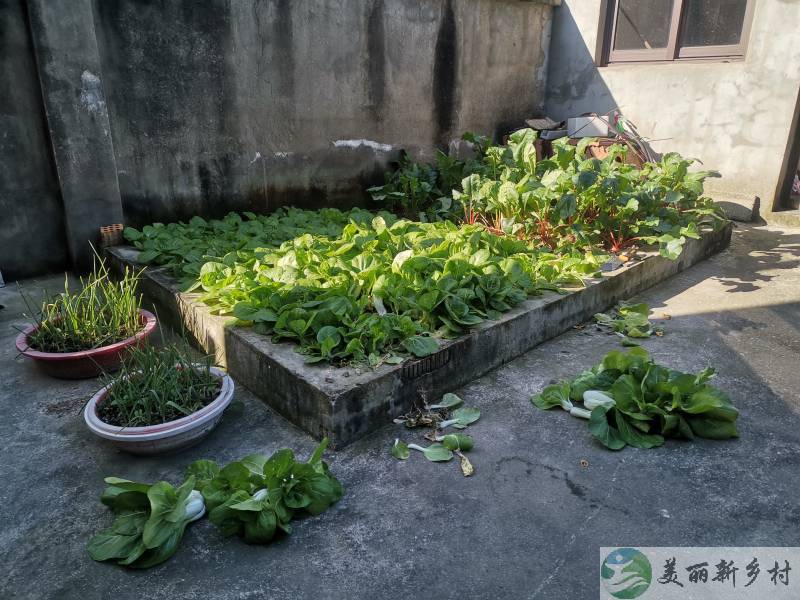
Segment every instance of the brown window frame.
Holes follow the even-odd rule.
[[[743,59],[746,53],[756,0],[747,0],[741,35],[739,43],[734,45],[700,46],[678,46],[678,39],[683,25],[684,9],[687,0],[674,0],[667,47],[658,49],[614,50],[613,45],[615,36],[619,4],[619,0],[603,0],[601,10],[600,36],[598,36],[600,61],[600,66],[623,63],[649,62],[671,62],[685,60],[712,60]]]

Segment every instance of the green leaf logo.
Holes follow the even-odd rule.
[[[634,548],[620,548],[611,552],[605,559],[601,568],[601,580],[603,585],[612,597],[620,599],[634,599],[639,597],[649,588],[652,578],[652,569],[649,561],[644,554]]]

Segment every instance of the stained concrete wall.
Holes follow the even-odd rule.
[[[349,205],[366,202],[365,188],[382,180],[382,172],[403,148],[425,158],[467,129],[493,135],[543,110],[552,8],[560,0],[210,0],[200,3],[193,0],[0,0],[0,68],[6,83],[0,92],[0,267],[7,279],[71,266],[83,270],[91,264],[90,242],[98,242],[98,227],[123,220],[132,225],[189,218],[193,215],[218,216],[233,210],[269,211],[281,205],[312,206]]]
[[[707,188],[714,198],[726,204],[730,214],[747,217],[756,197],[760,199],[762,214],[772,209],[780,182],[781,166],[790,144],[789,135],[800,88],[800,37],[796,26],[800,21],[800,2],[771,0],[757,2],[745,60],[736,61],[681,62],[658,64],[619,64],[600,67],[594,66],[602,3],[598,0],[565,0],[554,12],[548,79],[547,112],[553,118],[560,119],[591,111],[603,114],[616,107],[637,126],[642,135],[653,140],[650,145],[658,152],[674,151],[703,160],[704,167],[719,170],[724,178],[708,181]]]
[[[63,213],[58,183],[52,161],[46,123],[24,0],[0,0],[0,82],[0,151],[0,270],[6,280],[62,269],[68,262],[65,242]]]
[[[94,16],[125,221],[136,224],[185,218],[195,214],[219,215],[231,210],[265,211],[284,204],[309,206],[353,204],[364,200],[363,189],[380,180],[386,163],[403,148],[428,156],[467,129],[490,134],[509,123],[516,124],[543,109],[552,1],[492,0],[228,0],[156,2],[94,0]]]

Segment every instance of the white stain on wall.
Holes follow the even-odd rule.
[[[81,85],[80,102],[90,113],[99,114],[106,114],[106,104],[103,93],[100,78],[87,70],[84,70],[81,76]]]
[[[350,139],[348,140],[338,140],[333,142],[334,146],[338,148],[356,148],[365,147],[370,148],[375,151],[385,152],[389,152],[393,150],[393,146],[388,144],[384,144],[370,140],[362,139]]]

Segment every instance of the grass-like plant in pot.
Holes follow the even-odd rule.
[[[96,258],[93,270],[88,276],[80,278],[78,292],[71,289],[69,279],[65,278],[64,291],[58,294],[45,296],[39,310],[33,310],[30,302],[25,298],[33,323],[22,331],[16,340],[16,347],[21,354],[33,359],[38,367],[50,376],[71,379],[94,377],[101,373],[117,370],[127,349],[140,345],[156,328],[156,319],[153,314],[141,308],[141,297],[137,292],[137,285],[142,272],[126,269],[121,280],[114,280],[102,259]]]
[[[84,418],[91,431],[100,437],[110,440],[120,449],[137,454],[154,454],[179,450],[198,442],[215,428],[232,399],[234,387],[232,379],[213,365],[210,356],[198,361],[193,360],[186,344],[182,346],[172,344],[159,348],[148,345],[132,349],[115,378],[107,377],[104,386],[89,402],[84,411]]]

